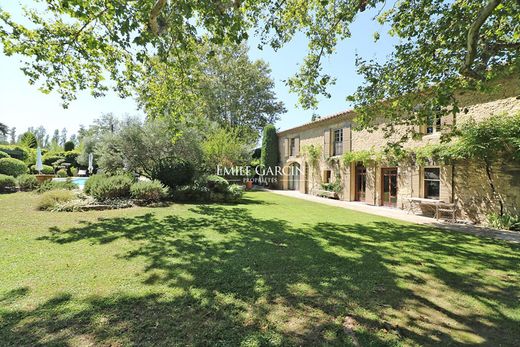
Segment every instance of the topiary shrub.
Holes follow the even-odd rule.
[[[0,151],[7,153],[10,157],[24,161],[25,161],[30,158],[30,153],[28,149],[20,146],[14,145],[0,145]]]
[[[47,165],[43,165],[42,168],[41,173],[44,174],[51,175],[55,173],[54,168],[51,166]],[[36,169],[36,165],[32,165],[30,168],[32,173],[38,173],[38,171]]]
[[[159,167],[155,169],[151,177],[158,180],[165,185],[170,188],[175,189],[180,186],[188,185],[188,184],[192,183],[195,176],[196,171],[194,165],[191,163],[183,161],[178,161],[174,163],[164,163]]]
[[[28,169],[26,165],[23,161],[13,158],[4,158],[0,159],[0,174],[3,174],[16,177],[17,176],[21,175],[27,172]]]
[[[64,143],[64,148],[65,152],[69,152],[74,150],[75,149],[75,145],[74,142],[70,141],[68,141]]]
[[[24,174],[17,177],[18,187],[19,185],[20,190],[25,191],[30,191],[34,190],[39,186],[39,182],[38,181],[34,175],[26,174]]]
[[[84,188],[84,192],[98,200],[108,200],[118,198],[130,198],[130,191],[131,187],[134,182],[134,179],[128,175],[120,175],[110,176],[99,174],[90,177],[86,182]]]
[[[2,151],[0,151],[0,159],[5,158],[10,158],[10,156],[6,153]]]
[[[16,180],[14,177],[6,175],[0,174],[0,193],[2,193],[11,192],[16,190]]]
[[[132,198],[146,203],[157,202],[162,200],[167,197],[168,193],[167,188],[158,181],[154,180],[152,181],[140,181],[132,185],[130,190]]]
[[[67,170],[65,169],[61,169],[59,170],[58,170],[56,174],[58,176],[56,177],[64,178],[68,177]]]
[[[261,164],[266,170],[269,168],[274,171],[276,166],[278,165],[279,159],[278,137],[277,135],[275,126],[270,124],[266,126],[263,130],[262,146],[261,153]]]
[[[52,190],[71,190],[76,189],[79,187],[77,185],[70,181],[45,181],[38,187],[37,192],[39,193],[43,193]]]
[[[77,197],[74,193],[69,190],[57,189],[58,190],[53,190],[45,192],[40,198],[38,202],[38,209],[43,210],[51,210],[56,207],[57,204],[68,202],[73,200]]]
[[[206,184],[209,189],[213,192],[218,193],[226,193],[228,189],[229,185],[228,181],[222,177],[215,175],[211,175],[206,178]]]
[[[78,170],[79,169],[75,167],[71,167],[69,168],[70,174],[70,176],[77,176]]]
[[[65,156],[63,152],[48,152],[42,156],[42,161],[44,165],[55,166],[57,165],[55,164],[61,160],[62,160],[62,163],[65,159]]]

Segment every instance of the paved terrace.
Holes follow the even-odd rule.
[[[432,225],[441,229],[450,230],[472,234],[477,236],[494,238],[511,242],[520,243],[520,233],[512,231],[503,231],[485,227],[466,224],[456,224],[443,221],[439,221],[433,218],[412,214],[400,209],[369,205],[359,202],[350,202],[320,197],[289,190],[268,190],[271,192],[277,194],[334,206],[371,214],[400,220],[418,224]]]

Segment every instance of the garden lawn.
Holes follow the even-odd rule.
[[[37,194],[21,193],[0,196],[0,345],[17,346],[52,345],[90,346],[203,345],[217,346],[302,345],[463,345],[518,346],[520,339],[520,245],[435,229],[263,192],[246,193],[244,201],[235,205],[174,205],[156,208],[137,208],[99,212],[57,213],[36,211]]]

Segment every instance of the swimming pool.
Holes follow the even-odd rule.
[[[86,181],[88,180],[88,177],[74,177],[70,178],[53,178],[52,181],[65,181],[69,180],[73,183],[77,185],[80,189],[83,189]]]

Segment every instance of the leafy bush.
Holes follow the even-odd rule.
[[[43,174],[51,175],[55,173],[54,168],[51,166],[47,165],[43,165],[41,172]],[[30,169],[31,169],[31,172],[35,173],[39,172],[36,169],[36,165],[32,165]]]
[[[218,176],[221,179],[216,179],[210,176],[206,178],[197,181],[190,185],[181,187],[176,190],[173,195],[174,200],[178,201],[201,202],[237,202],[243,195],[243,187],[235,184],[229,185],[227,181]],[[213,188],[208,188],[208,179],[212,182],[218,182],[217,185],[210,184]],[[221,184],[223,179],[226,183],[225,185]],[[219,188],[214,189],[215,187]]]
[[[196,172],[195,167],[192,163],[185,161],[179,161],[171,163],[165,162],[155,169],[152,175],[154,179],[158,180],[168,187],[174,189],[177,187],[187,185],[193,182],[194,177]]]
[[[77,176],[78,170],[76,167],[70,167],[70,175],[73,176]]]
[[[2,151],[0,151],[0,159],[5,158],[10,158],[10,156],[6,153]]]
[[[507,230],[520,231],[520,216],[516,216],[505,214],[501,216],[501,215],[494,213],[487,216],[488,224],[494,228]]]
[[[135,180],[128,175],[118,175],[110,176],[99,174],[90,177],[85,183],[84,192],[87,194],[92,196],[98,200],[106,200],[118,198],[126,198],[130,197],[130,189]]]
[[[25,191],[31,191],[35,189],[39,186],[39,183],[35,176],[30,174],[24,174],[19,176],[18,177],[17,179],[20,190]]]
[[[54,208],[57,204],[71,201],[75,199],[75,194],[69,190],[61,189],[57,189],[55,190],[51,190],[44,193],[40,198],[38,202],[38,208],[41,210],[49,210]]]
[[[196,183],[189,185],[180,187],[174,192],[173,197],[174,201],[187,202],[206,202],[210,201],[210,191],[204,183],[204,185]]]
[[[14,158],[4,158],[0,159],[0,174],[3,174],[16,177],[17,176],[21,175],[27,172],[27,168],[26,164],[22,161]]]
[[[218,193],[223,193],[227,192],[229,185],[228,181],[222,177],[215,175],[211,175],[206,178],[207,186],[211,191]]]
[[[0,193],[10,192],[15,190],[16,188],[16,181],[14,177],[6,175],[0,174]]]
[[[73,151],[75,147],[75,146],[74,142],[70,141],[68,141],[64,143],[64,150],[67,152]]]
[[[59,169],[61,170],[58,170],[56,174],[58,176],[56,177],[64,178],[68,177],[67,170],[63,169]]]
[[[72,182],[67,180],[68,181],[47,181],[43,182],[38,188],[36,192],[41,193],[53,190],[71,190],[76,189],[79,187],[77,185]]]
[[[203,142],[202,147],[204,154],[204,161],[208,169],[213,170],[218,166],[231,167],[246,164],[251,158],[253,144],[252,146],[241,134],[238,128],[233,128],[229,129],[223,128],[209,130],[206,140]]]
[[[342,188],[340,179],[336,179],[334,182],[330,183],[322,183],[321,185],[322,189],[327,191],[339,193],[341,192]]]
[[[243,195],[244,191],[243,187],[239,185],[235,184],[233,184],[229,186],[226,198],[227,201],[231,201],[235,202],[241,199]]]
[[[152,181],[142,181],[135,183],[131,186],[131,195],[134,199],[146,202],[157,202],[163,199],[167,196],[168,192],[167,189],[158,181],[154,180]]]
[[[10,157],[24,161],[25,161],[30,158],[31,155],[29,150],[28,149],[21,146],[13,145],[0,145],[0,151],[7,153]]]

